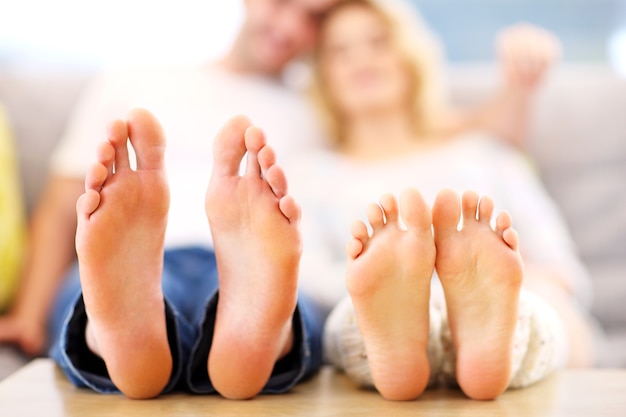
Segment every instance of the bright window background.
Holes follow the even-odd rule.
[[[81,0],[0,0],[0,65],[5,61],[17,58],[32,57],[49,62],[66,61],[118,66],[127,65],[178,62],[200,62],[221,55],[233,39],[243,15],[243,0]],[[449,59],[453,61],[489,60],[493,58],[493,37],[502,28],[518,21],[527,21],[545,26],[558,34],[565,45],[565,59],[573,61],[610,61],[626,73],[626,0],[409,0],[418,6],[427,20],[444,41]]]
[[[198,62],[213,58],[223,53],[234,37],[243,13],[243,1],[235,0],[220,1],[214,0],[169,0],[165,1],[135,0],[0,0],[0,60],[26,56],[55,61],[69,61],[117,66],[175,62]]]

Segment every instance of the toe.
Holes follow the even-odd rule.
[[[281,198],[287,194],[288,190],[288,184],[286,176],[282,168],[274,164],[265,174],[265,179],[272,191],[276,197]]]
[[[384,213],[387,225],[389,223],[396,223],[399,217],[398,208],[398,204],[396,198],[391,194],[384,194],[380,199],[380,205]]]
[[[128,136],[136,153],[137,165],[137,170],[160,170],[164,169],[164,154],[166,142],[161,126],[155,117],[149,111],[142,109],[137,109],[130,112],[127,117],[127,122]]]
[[[266,172],[270,167],[276,164],[276,155],[274,149],[270,146],[264,146],[259,152],[257,156],[258,161],[260,165],[262,172]]]
[[[519,237],[517,231],[513,229],[512,224],[512,218],[508,212],[504,211],[505,212],[500,213],[496,219],[496,227],[495,231],[504,241],[512,250],[519,251]]]
[[[490,197],[484,196],[479,200],[478,214],[478,218],[481,222],[489,224],[493,216],[494,204],[493,200]]]
[[[116,155],[114,146],[109,142],[104,142],[99,145],[97,152],[97,161],[101,164],[105,166],[110,176],[113,172],[113,168]]]
[[[362,221],[358,220],[352,224],[350,232],[353,237],[348,243],[346,249],[347,256],[352,259],[356,259],[363,251],[366,245],[369,240],[369,236],[368,232],[367,227]]]
[[[363,252],[364,246],[363,242],[357,239],[353,238],[348,243],[346,247],[346,252],[347,256],[351,259],[355,259]]]
[[[384,221],[383,212],[381,208],[378,204],[372,203],[368,205],[366,214],[369,222],[374,231],[378,230],[384,226]]]
[[[400,197],[400,212],[403,219],[408,228],[421,232],[431,232],[432,220],[432,214],[430,209],[424,200],[422,196],[416,189],[410,188],[403,192]]]
[[[120,120],[115,120],[108,126],[108,141],[114,149],[114,161],[115,171],[118,172],[130,168],[129,152],[127,147],[128,135],[127,124]]]
[[[257,153],[267,144],[265,136],[262,130],[255,126],[251,126],[246,129],[244,136],[245,138],[245,146],[248,152]]]
[[[457,232],[461,214],[461,206],[458,195],[454,192],[450,190],[442,190],[437,196],[433,208],[433,224],[435,240],[438,241],[456,233]]]
[[[368,232],[367,227],[362,221],[358,220],[352,224],[350,231],[353,238],[357,239],[365,243],[369,240],[369,236]]]
[[[501,235],[505,230],[510,228],[512,225],[512,219],[509,213],[505,211],[501,213],[497,216],[496,223],[496,232],[500,234]]]
[[[279,208],[285,217],[292,223],[296,223],[300,221],[301,215],[301,209],[299,205],[295,199],[291,196],[285,196],[280,199],[279,204]]]
[[[85,187],[86,191],[90,190],[94,190],[99,192],[102,188],[109,175],[109,170],[106,166],[101,163],[95,163],[89,170],[86,175],[85,180]]]
[[[512,250],[517,251],[519,250],[519,236],[516,230],[512,228],[508,228],[503,231],[502,236],[502,237],[504,241]]]
[[[462,210],[464,222],[473,221],[477,220],[477,211],[479,199],[479,195],[475,192],[471,191],[468,191],[463,194],[462,199]]]
[[[261,130],[256,127],[252,126],[245,131],[244,135],[246,150],[247,148],[246,174],[251,176],[260,177],[262,170],[258,158],[258,154],[265,144],[265,139]]]
[[[234,176],[238,175],[241,162],[246,153],[246,149],[244,135],[251,123],[245,116],[237,116],[226,123],[215,137],[213,145],[213,153],[214,161],[213,174],[219,176]]]
[[[98,207],[100,203],[100,195],[96,190],[90,189],[80,196],[77,202],[76,207],[77,215],[79,219],[87,219],[95,212]]]

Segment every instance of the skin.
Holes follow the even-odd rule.
[[[222,65],[233,71],[278,76],[288,63],[310,49],[317,38],[320,18],[325,11],[335,0],[245,0],[247,16],[244,22],[231,50],[221,61]]]
[[[565,281],[559,274],[558,268],[548,270],[531,262],[526,265],[526,274],[522,275],[516,235],[507,216],[498,217],[498,226],[495,231],[485,226],[492,213],[486,208],[476,222],[478,196],[463,196],[464,219],[471,219],[471,207],[475,215],[472,221],[465,220],[463,232],[454,234],[451,225],[459,217],[458,198],[447,194],[439,195],[433,211],[438,270],[446,295],[453,339],[459,355],[457,366],[460,385],[468,396],[478,399],[493,399],[506,388],[510,375],[508,366],[519,291],[522,280],[529,289],[545,298],[561,316],[571,338],[570,366],[589,366],[593,355],[590,327],[574,306],[572,293],[561,284]],[[342,118],[344,133],[339,150],[352,158],[369,161],[393,158],[436,145],[432,138],[415,136],[407,112],[401,111],[408,101],[401,87],[407,83],[393,77],[407,78],[402,59],[393,48],[385,22],[373,11],[362,5],[351,5],[337,9],[324,23],[322,34],[322,73],[333,94],[332,99]],[[543,33],[527,26],[513,28],[500,37],[507,100],[523,99],[528,106],[548,67],[553,46]],[[369,358],[375,385],[387,399],[410,399],[421,392],[423,377],[410,383],[412,389],[403,392],[397,388],[398,373],[391,377],[379,369],[394,369],[397,360],[379,352],[394,351],[396,359],[403,354],[382,345],[390,343],[384,333],[393,331],[393,326],[381,322],[380,314],[374,317],[367,314],[373,307],[383,305],[372,295],[366,297],[361,290],[351,290],[358,323],[369,351],[374,354]],[[369,218],[375,233],[368,238],[363,226],[357,226],[353,233],[355,240],[349,246],[348,255],[353,261],[348,273],[348,289],[353,288],[355,284],[375,280],[376,266],[389,254],[382,249],[367,249],[376,242],[383,242],[395,227],[386,225],[384,234],[377,232],[380,221]],[[472,115],[466,116],[463,123],[447,125],[447,137],[485,125],[485,120],[500,120],[501,112],[479,109]],[[495,351],[483,352],[472,336],[472,321],[493,329]],[[478,261],[484,281],[470,274],[456,280],[460,270],[471,269],[468,261],[451,254],[470,253]],[[475,378],[471,370],[483,354],[487,357],[497,357],[501,367],[482,363],[481,368],[494,370],[484,379]],[[485,301],[494,305],[495,310],[483,317],[463,300],[462,292],[475,302]],[[508,303],[492,302],[488,298],[494,291],[481,291],[495,286]],[[394,284],[403,288],[385,292],[409,293],[422,281],[417,278],[413,284]],[[394,337],[415,348],[416,342],[396,333]],[[365,261],[361,256],[377,259],[361,269],[353,266]],[[387,275],[402,277],[407,273],[387,268]],[[397,303],[388,303],[391,318],[397,316],[390,310],[400,308]],[[489,256],[490,251],[505,253],[495,261]],[[501,284],[496,277],[509,274],[512,278]],[[492,314],[503,318],[498,324],[489,320]],[[404,357],[401,363],[413,364],[414,358]],[[394,248],[393,244],[385,245],[381,243],[379,247]],[[530,38],[529,42],[521,42],[520,38]],[[386,215],[385,203],[380,201]],[[397,277],[399,283],[407,281]],[[380,285],[394,286],[388,282]],[[405,308],[419,308],[414,305]]]
[[[511,377],[513,342],[518,316],[518,301],[524,274],[517,233],[512,227],[512,219],[506,211],[497,215],[495,230],[491,228],[494,204],[488,197],[482,197],[472,192],[466,192],[461,199],[453,192],[444,190],[437,196],[433,208],[433,220],[434,238],[437,251],[436,267],[445,295],[449,325],[457,357],[456,366],[457,380],[464,393],[473,399],[482,400],[494,399],[507,389]],[[457,228],[462,218],[461,231]]]
[[[409,110],[409,98],[405,93],[408,83],[402,59],[392,48],[389,30],[379,17],[364,6],[353,5],[340,8],[326,19],[321,35],[322,49],[321,65],[324,82],[328,84],[328,90],[333,92],[332,99],[341,116],[342,127],[346,133],[342,141],[342,152],[364,159],[377,158],[396,155],[407,150],[413,150],[418,146],[414,138]],[[385,144],[381,147],[380,134],[385,134]]]
[[[373,231],[370,237],[365,224],[360,221],[354,223],[351,231],[354,238],[348,243],[347,252],[349,262],[347,272],[347,287],[352,300],[358,325],[364,340],[374,384],[383,397],[389,400],[410,400],[418,397],[426,388],[430,374],[428,355],[430,283],[435,264],[436,249],[431,229],[432,217],[430,209],[416,190],[407,190],[401,195],[399,204],[393,195],[385,195],[380,200],[380,206],[374,203],[368,207],[367,216]],[[400,217],[407,226],[405,231],[399,224]]]
[[[364,140],[351,147],[349,137],[353,134],[361,138],[376,138],[383,132],[393,132],[394,136],[406,142],[412,142],[412,135],[400,138],[402,131],[407,131],[406,126],[396,129],[401,123],[407,124],[408,97],[399,98],[398,90],[405,87],[407,82],[402,69],[402,57],[392,51],[388,28],[375,14],[369,13],[366,5],[348,5],[335,10],[324,22],[321,40],[324,44],[322,57],[324,80],[332,93],[335,105],[342,117],[342,127],[352,123],[351,130],[347,130],[344,145],[353,148],[348,152],[361,154],[366,159],[371,152]],[[560,43],[555,36],[543,29],[527,24],[518,24],[502,31],[496,38],[496,49],[501,71],[501,85],[487,101],[474,108],[461,110],[450,107],[444,110],[430,134],[439,138],[453,137],[469,130],[485,130],[522,149],[526,145],[530,117],[536,95],[551,68],[560,56]],[[396,140],[389,144],[392,154],[398,152]],[[396,121],[390,122],[390,114],[397,114]],[[343,25],[334,24],[337,19],[342,19]],[[365,120],[353,123],[355,116]],[[360,132],[352,132],[356,127],[361,128]]]
[[[533,105],[537,93],[550,70],[561,56],[561,46],[557,37],[543,29],[532,25],[521,23],[505,29],[496,37],[496,49],[501,71],[502,84],[493,97],[473,111],[463,112],[451,109],[445,117],[441,132],[445,134],[453,134],[470,129],[481,128],[490,131],[497,136],[504,139],[514,146],[522,149],[526,148]]]
[[[76,209],[78,225],[75,239],[84,301],[88,320],[85,340],[92,351],[103,359],[113,383],[128,397],[140,399],[154,397],[161,392],[169,380],[173,362],[167,337],[164,300],[161,283],[163,260],[163,245],[169,207],[169,195],[164,162],[165,138],[160,126],[148,112],[139,110],[129,114],[126,122],[120,120],[113,122],[109,129],[108,140],[99,146],[96,162],[86,175],[85,192],[78,200]],[[137,170],[131,169],[127,146],[128,139],[137,156]]]
[[[52,175],[36,207],[32,218],[29,239],[29,253],[22,281],[15,303],[9,312],[0,318],[0,343],[15,345],[29,355],[41,354],[47,343],[46,326],[49,311],[69,267],[75,260],[74,237],[77,225],[74,205],[77,199],[84,191],[84,179]],[[268,77],[276,77],[289,61],[307,51],[316,39],[320,14],[335,0],[245,0],[246,16],[239,34],[228,53],[217,63],[229,71],[256,74]]]
[[[284,172],[276,163],[274,151],[266,142],[263,133],[244,118],[236,118],[226,125],[214,143],[215,166],[206,195],[206,212],[215,246],[220,289],[213,341],[207,363],[208,376],[220,394],[231,399],[247,399],[256,396],[269,380],[276,361],[290,352],[293,346],[292,319],[297,301],[297,282],[302,246],[299,228],[300,208],[293,198],[287,194],[287,182]],[[247,169],[243,175],[239,175],[240,162],[247,154]],[[241,253],[245,254],[246,262],[241,262]]]
[[[511,377],[513,335],[517,321],[517,307],[523,274],[522,262],[518,249],[518,237],[508,213],[502,213],[497,217],[495,230],[490,225],[493,213],[493,201],[471,192],[465,193],[461,201],[454,192],[447,190],[440,192],[431,211],[417,191],[410,189],[401,194],[399,208],[394,196],[386,195],[380,199],[380,205],[373,204],[368,209],[367,217],[373,231],[370,236],[364,223],[358,220],[352,227],[353,240],[348,243],[347,285],[354,307],[356,320],[363,337],[374,384],[384,398],[391,400],[413,400],[425,390],[430,374],[427,350],[429,327],[429,304],[430,282],[435,266],[444,289],[451,334],[457,356],[457,378],[462,391],[472,399],[483,400],[494,399],[506,389]],[[398,221],[401,216],[407,226],[404,230]],[[462,215],[462,230],[457,228]]]
[[[88,318],[86,340],[91,351],[102,358],[116,387],[130,398],[142,399],[156,397],[167,384],[172,372],[172,358],[167,336],[164,300],[161,283],[165,234],[169,204],[169,192],[164,162],[165,138],[158,123],[150,113],[141,109],[130,112],[126,122],[118,120],[111,125],[107,141],[100,145],[96,162],[87,174],[84,193],[77,202],[78,225],[76,241],[84,303]],[[287,181],[283,171],[276,163],[273,149],[267,145],[263,134],[242,116],[229,121],[214,140],[214,166],[206,197],[206,212],[214,241],[220,289],[212,346],[208,357],[207,370],[214,387],[227,399],[247,399],[256,396],[266,384],[276,362],[290,351],[293,345],[292,319],[297,299],[297,282],[301,245],[299,228],[300,210],[294,199],[287,195]],[[137,156],[137,170],[131,169],[126,144],[128,138]],[[247,159],[246,173],[240,176],[239,168],[245,155]],[[246,253],[246,262],[241,262],[241,253]]]

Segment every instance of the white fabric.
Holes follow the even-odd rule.
[[[82,178],[95,159],[95,150],[98,144],[106,139],[106,126],[112,119],[124,117],[131,108],[143,107],[154,113],[161,123],[167,138],[166,163],[171,192],[171,205],[166,240],[166,248],[188,245],[212,245],[204,209],[204,196],[212,166],[212,142],[216,133],[229,118],[238,114],[244,114],[265,131],[281,162],[291,157],[294,152],[305,150],[319,142],[321,137],[306,101],[298,92],[289,90],[280,81],[257,76],[237,75],[218,68],[208,67],[181,67],[144,70],[140,69],[105,75],[95,82],[80,101],[66,133],[52,159],[52,171],[59,175]]]
[[[515,331],[512,358],[512,377],[508,387],[513,389],[527,387],[543,379],[555,370],[564,366],[568,353],[566,333],[562,322],[553,308],[537,296],[522,290],[520,297],[518,320]],[[374,386],[363,338],[358,328],[350,298],[346,297],[334,309],[326,322],[323,339],[325,360],[346,374],[359,385],[366,387]],[[447,319],[445,304],[431,303],[429,337],[427,352],[430,368],[429,387],[441,382],[451,385],[456,385],[456,355]]]
[[[350,297],[345,297],[331,312],[324,326],[323,349],[324,361],[332,365],[339,370],[343,371],[354,381],[361,386],[373,388],[373,381],[363,338],[357,324],[352,303]],[[431,303],[429,315],[429,336],[427,350],[427,356],[429,361],[430,375],[428,386],[434,386],[439,379],[444,356],[444,350],[442,345],[441,332],[442,319],[441,312],[445,310],[445,306],[441,307]]]
[[[557,267],[569,281],[579,299],[587,301],[590,295],[589,279],[573,248],[573,244],[559,212],[524,157],[497,141],[478,135],[471,135],[425,149],[419,152],[382,162],[359,162],[335,153],[319,151],[298,161],[291,178],[292,191],[303,207],[304,254],[301,264],[301,284],[303,289],[329,310],[346,294],[344,277],[346,265],[345,246],[350,238],[350,224],[358,218],[365,220],[366,206],[388,191],[396,195],[408,187],[416,187],[431,206],[437,193],[445,187],[461,193],[470,190],[492,197],[496,205],[496,212],[504,209],[510,212],[521,239],[521,249],[525,262]]]

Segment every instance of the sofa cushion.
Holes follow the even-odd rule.
[[[626,328],[626,311],[623,304],[626,299],[626,116],[626,80],[618,77],[607,68],[580,66],[559,72],[559,77],[551,82],[539,102],[533,138],[532,151],[548,188],[561,207],[567,219],[583,260],[587,265],[593,277],[595,296],[593,311],[608,329],[615,327]]]
[[[49,64],[26,59],[17,59],[0,64],[0,101],[5,104],[17,142],[20,169],[27,212],[30,213],[44,186],[48,170],[48,159],[57,142],[61,137],[70,114],[82,89],[93,75],[95,70],[89,67]]]

